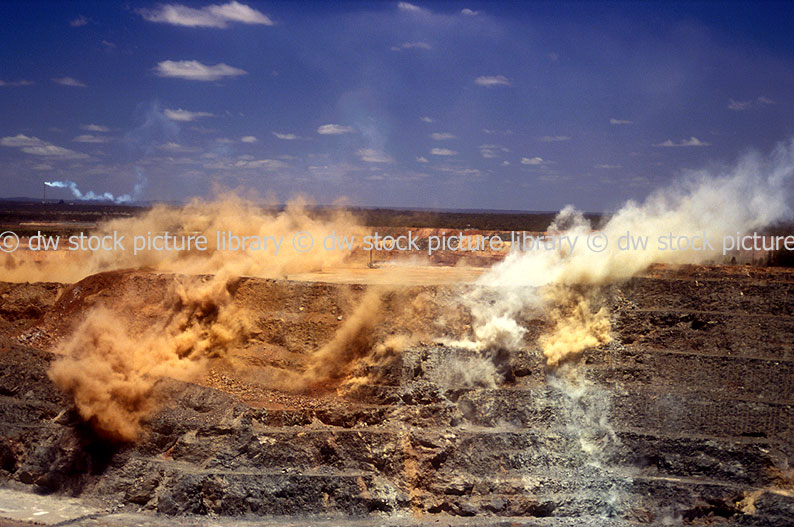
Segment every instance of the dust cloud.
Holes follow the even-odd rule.
[[[642,203],[628,202],[598,230],[610,241],[605,250],[599,252],[580,246],[594,230],[582,213],[569,206],[562,210],[549,228],[550,233],[578,237],[580,245],[573,252],[543,250],[513,251],[501,262],[482,275],[477,286],[464,300],[470,307],[473,318],[473,339],[462,343],[477,349],[514,348],[523,344],[525,329],[517,322],[524,313],[550,317],[553,328],[539,339],[548,366],[555,366],[586,349],[609,341],[610,326],[609,315],[605,307],[597,307],[600,287],[628,279],[655,263],[672,264],[696,264],[713,260],[720,253],[720,246],[713,249],[662,250],[655,240],[667,234],[692,236],[704,233],[718,242],[724,236],[758,229],[785,218],[790,212],[787,199],[794,170],[794,141],[779,144],[768,157],[750,153],[731,168],[699,171],[686,174],[670,188],[654,192]],[[651,241],[646,248],[620,250],[616,241],[627,234],[647,236]],[[582,294],[582,286],[590,289]]]
[[[388,366],[394,357],[410,347],[437,334],[439,319],[450,320],[439,316],[448,309],[425,292],[396,286],[370,286],[360,297],[351,302],[355,307],[335,333],[331,340],[311,355],[308,366],[295,380],[291,390],[311,391],[320,387],[338,386],[339,393],[345,393],[360,385],[379,383],[380,368]]]
[[[255,316],[233,300],[241,276],[285,277],[293,273],[318,272],[340,265],[351,265],[352,250],[298,252],[282,248],[278,255],[221,251],[175,252],[150,251],[136,256],[115,252],[99,252],[61,272],[76,277],[132,267],[178,274],[165,276],[166,287],[162,292],[140,291],[132,285],[113,282],[114,294],[87,311],[68,337],[52,350],[59,355],[48,373],[57,386],[73,398],[79,414],[103,436],[119,441],[136,441],[144,432],[143,422],[165,402],[158,392],[158,382],[165,377],[196,382],[207,374],[213,359],[222,359],[244,379],[248,366],[234,357],[234,350],[244,347],[256,322]],[[357,383],[372,382],[371,377],[354,377],[341,387],[343,381],[360,361],[372,366],[384,364],[422,336],[432,334],[431,324],[439,319],[428,311],[435,303],[425,294],[393,286],[372,286],[359,295],[350,294],[348,312],[330,340],[309,355],[303,371],[257,372],[268,388],[300,393],[336,388],[349,389]],[[290,236],[297,231],[309,232],[316,241],[330,233],[361,233],[361,228],[350,214],[339,211],[322,218],[309,215],[303,202],[292,202],[282,213],[268,214],[249,201],[234,197],[215,202],[196,201],[183,208],[159,206],[140,217],[118,220],[101,225],[97,233],[184,232],[208,234],[220,230],[259,236]]]
[[[319,271],[341,263],[351,255],[349,250],[299,252],[283,246],[279,254],[218,251],[172,252],[148,251],[133,257],[130,253],[105,251],[84,254],[80,261],[59,262],[47,271],[49,280],[74,280],[103,271],[128,268],[143,268],[180,273],[154,304],[149,297],[129,288],[122,290],[113,300],[113,308],[101,304],[89,310],[69,338],[61,342],[53,351],[62,356],[52,364],[48,374],[58,387],[72,396],[82,418],[91,423],[100,434],[118,441],[134,441],[141,435],[141,422],[161,404],[155,391],[158,380],[167,377],[188,381],[197,379],[205,373],[209,359],[223,356],[245,340],[251,326],[245,311],[233,301],[233,291],[241,275],[284,277],[287,273]],[[196,201],[182,208],[158,206],[140,217],[110,221],[100,226],[97,233],[118,232],[133,235],[148,232],[178,232],[203,233],[212,241],[217,230],[231,231],[240,235],[283,236],[288,240],[297,231],[309,232],[317,241],[330,232],[357,232],[359,228],[351,215],[340,210],[323,219],[310,216],[303,201],[291,202],[282,213],[267,213],[250,201],[232,195],[213,202]],[[367,295],[333,340],[319,351],[308,376],[316,381],[338,375],[339,365],[363,353],[368,334],[379,313],[380,294],[373,291]]]
[[[130,441],[137,439],[141,431],[141,421],[160,405],[155,393],[155,385],[160,378],[167,377],[188,381],[194,380],[204,373],[208,358],[222,355],[244,338],[248,329],[248,322],[241,310],[232,300],[231,290],[237,280],[224,272],[210,278],[188,277],[172,283],[158,305],[148,305],[129,291],[122,296],[121,303],[112,310],[103,304],[91,309],[69,338],[53,351],[62,356],[53,363],[48,373],[58,387],[72,396],[80,416],[92,424],[100,434],[115,440]]]
[[[548,302],[553,306],[550,311],[550,319],[554,321],[554,327],[547,333],[540,336],[539,342],[548,366],[555,367],[568,358],[576,355],[587,349],[606,344],[611,340],[610,332],[611,328],[608,309],[603,306],[595,310],[593,306],[592,293],[565,286],[558,285],[547,290]]]
[[[312,355],[310,365],[301,379],[307,385],[338,379],[346,372],[346,368],[356,359],[368,354],[373,344],[371,340],[374,327],[381,319],[382,315],[384,289],[375,287],[367,290],[353,312],[336,332],[332,340],[322,347]]]
[[[225,194],[211,201],[197,199],[182,207],[159,204],[140,216],[115,219],[101,223],[90,233],[99,237],[116,234],[125,237],[125,250],[70,251],[63,250],[42,254],[39,261],[22,261],[20,255],[6,255],[4,280],[9,282],[40,281],[74,282],[93,274],[117,269],[140,268],[188,274],[214,274],[222,271],[240,276],[256,276],[270,278],[283,278],[289,273],[321,271],[350,260],[352,251],[345,247],[325,250],[321,247],[322,239],[333,232],[362,237],[365,232],[351,213],[339,207],[323,213],[311,211],[307,201],[299,198],[288,203],[284,210],[275,211],[254,201],[234,194]],[[173,235],[204,235],[208,242],[207,250],[163,250],[145,249],[134,253],[131,240],[136,236],[158,235],[166,232]],[[236,250],[217,246],[218,232],[236,236],[284,238],[277,252],[273,246],[256,250]],[[297,250],[292,244],[293,236],[300,232],[307,233],[314,241],[313,249],[304,252]],[[65,240],[61,240],[61,246],[66,246]]]

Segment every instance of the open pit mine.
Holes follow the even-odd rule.
[[[648,254],[484,251],[475,254],[377,249],[270,255],[214,251],[125,254],[29,250],[23,236],[20,251],[5,255],[0,293],[0,525],[19,526],[33,522],[54,525],[519,525],[534,526],[727,525],[788,526],[794,521],[794,275],[790,269],[726,263],[716,255]],[[295,204],[280,212],[263,212],[251,204],[235,199],[176,208],[162,207],[96,223],[91,232],[227,232],[247,226],[251,235],[276,237],[280,233],[375,232],[344,211],[319,218]],[[628,220],[648,227],[683,207],[646,207],[643,225],[634,206],[613,216],[598,233],[622,232]],[[558,216],[549,232],[595,233],[583,216],[568,209]],[[392,228],[388,233],[426,240],[442,229]],[[731,213],[738,223],[754,226],[753,218]],[[500,233],[468,230],[465,235],[492,237]]]

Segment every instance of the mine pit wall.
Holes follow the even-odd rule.
[[[340,387],[341,397],[287,400],[278,406],[245,404],[244,400],[209,387],[164,380],[171,402],[146,422],[147,436],[137,444],[114,445],[100,439],[78,418],[69,401],[50,382],[45,372],[53,356],[5,337],[0,343],[0,477],[6,484],[89,497],[114,505],[169,514],[270,515],[477,515],[525,518],[619,518],[638,523],[696,523],[717,520],[736,525],[790,525],[794,514],[794,476],[789,466],[794,450],[794,275],[778,270],[748,270],[744,275],[712,267],[637,278],[608,290],[614,341],[584,353],[575,364],[579,380],[574,384],[547,370],[534,340],[549,321],[528,321],[529,335],[524,348],[510,353],[501,382],[490,386],[481,378],[461,386],[449,372],[481,363],[481,354],[427,342],[404,351],[389,363],[366,366],[369,382]],[[342,298],[363,293],[363,287],[248,279],[236,290],[236,300],[259,313],[256,341],[299,353],[329,340],[351,306]],[[40,322],[64,294],[57,286],[0,286],[4,327],[18,336],[47,329]],[[37,312],[18,313],[14,299],[39,297]],[[444,300],[450,291],[430,286],[416,290]],[[158,283],[164,278],[140,274],[134,280]]]

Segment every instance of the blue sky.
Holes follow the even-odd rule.
[[[669,183],[683,171],[730,164],[750,149],[764,152],[794,135],[794,3],[513,2],[218,2],[214,3],[3,2],[0,11],[0,197],[41,195],[43,181],[71,181],[84,193],[127,195],[143,200],[180,200],[195,196],[209,197],[216,188],[251,189],[282,202],[301,193],[322,204],[345,198],[353,205],[534,210],[556,210],[569,203],[589,211],[609,210]],[[47,197],[71,197],[68,188],[51,188]]]

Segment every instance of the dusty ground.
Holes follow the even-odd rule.
[[[139,441],[111,440],[82,419],[70,397],[54,385],[47,373],[77,326],[98,306],[106,307],[136,337],[175,313],[169,292],[197,283],[193,277],[143,271],[116,271],[90,276],[77,283],[0,284],[0,514],[10,526],[20,521],[93,525],[231,524],[284,525],[437,525],[791,525],[794,520],[794,317],[794,272],[748,267],[654,267],[642,276],[600,291],[611,318],[613,341],[590,350],[558,372],[547,370],[536,340],[554,321],[528,313],[520,322],[528,329],[521,347],[509,353],[479,353],[448,345],[471,330],[471,316],[458,301],[482,269],[474,266],[442,267],[414,264],[291,275],[284,279],[242,278],[227,286],[230,303],[198,307],[194,322],[205,329],[218,322],[217,310],[226,309],[248,321],[244,339],[230,343],[228,353],[208,358],[199,375],[188,380],[162,379],[155,383],[156,408],[144,418]],[[365,355],[334,359],[338,367],[322,382],[302,384],[318,352],[346,327],[372,290],[382,301],[362,336],[354,335],[344,349],[365,349]],[[404,336],[404,347],[371,352],[373,345]]]

